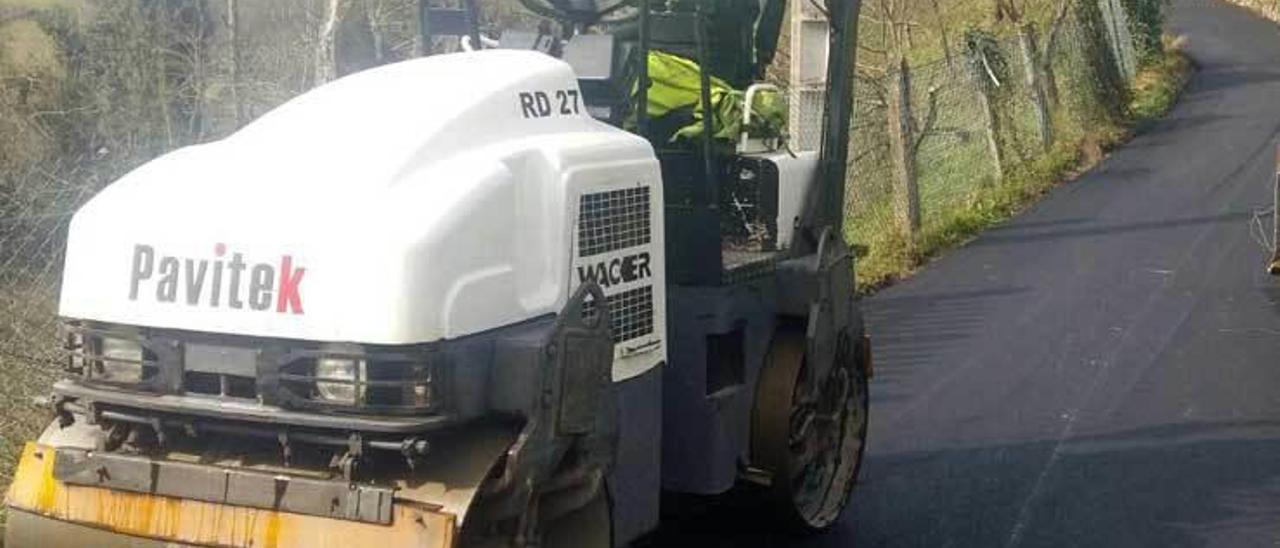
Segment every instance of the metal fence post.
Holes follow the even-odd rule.
[[[976,86],[984,124],[985,139],[996,181],[998,182],[1004,179],[1004,159],[1000,144],[1000,120],[995,104],[995,95],[1004,83],[998,81],[996,75],[985,69],[988,63],[981,52],[971,52],[970,67],[970,75]]]
[[[1277,147],[1277,155],[1274,185],[1273,190],[1273,225],[1272,246],[1273,255],[1268,270],[1271,275],[1280,275],[1280,147]]]
[[[1133,45],[1131,32],[1128,25],[1127,13],[1118,0],[1099,0],[1104,23],[1107,28],[1107,40],[1111,48],[1120,72],[1126,82],[1131,82],[1136,76],[1136,56]]]

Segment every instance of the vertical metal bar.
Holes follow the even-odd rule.
[[[845,190],[853,104],[854,67],[856,62],[858,21],[861,0],[829,0],[827,4],[830,21],[830,33],[826,103],[824,111],[824,124],[820,152],[821,186],[815,194],[823,201],[813,210],[817,216],[815,239],[825,225],[833,227],[839,237],[843,238],[843,223]]]
[[[418,6],[419,44],[419,51],[413,52],[419,56],[429,56],[432,51],[432,44],[430,28],[430,0],[418,0],[417,5]]]
[[[1272,241],[1273,251],[1272,260],[1267,270],[1273,275],[1280,275],[1280,147],[1277,148],[1275,182],[1273,192],[1273,237]]]
[[[708,51],[709,47],[704,18],[702,1],[696,5],[694,15],[695,37],[701,84],[701,102],[703,114],[703,134],[702,139],[704,174],[704,182],[703,205],[709,209],[718,209],[718,181],[716,175],[714,159],[714,144],[712,138],[714,128],[713,121],[714,113],[712,101],[710,67]]]
[[[480,23],[480,14],[478,5],[476,0],[464,0],[468,23],[468,35],[471,41],[472,47],[477,51],[483,49],[480,37],[479,29]]]
[[[640,11],[639,18],[639,68],[635,110],[637,123],[637,133],[642,136],[648,136],[649,122],[647,105],[650,84],[649,79],[649,54],[651,45],[650,40],[650,0],[639,0],[639,7]]]

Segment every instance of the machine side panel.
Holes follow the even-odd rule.
[[[584,282],[594,282],[601,287],[608,301],[612,332],[615,344],[613,379],[618,382],[640,375],[667,359],[666,276],[661,178],[656,160],[650,159],[601,163],[567,170],[568,199],[566,218],[571,219],[568,247],[570,251],[569,294]]]
[[[750,440],[750,419],[755,387],[774,330],[775,312],[773,305],[775,298],[772,277],[753,282],[724,287],[671,287],[671,360],[664,371],[662,480],[664,489],[695,494],[718,494],[729,490],[737,480],[738,464],[748,456]],[[742,382],[725,386],[708,394],[708,337],[727,334],[736,330],[742,330]]]
[[[640,536],[658,527],[661,480],[662,444],[663,434],[662,409],[654,403],[662,401],[664,367],[660,365],[638,376],[615,384],[620,412],[618,450],[613,471],[609,479],[610,493],[613,504],[615,546],[626,546]]]

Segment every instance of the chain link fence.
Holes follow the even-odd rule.
[[[67,224],[73,211],[93,194],[97,186],[77,177],[75,172],[60,175],[46,169],[37,169],[15,175],[0,175],[0,373],[0,400],[5,403],[0,414],[0,461],[0,479],[6,486],[21,444],[47,422],[48,410],[37,403],[37,398],[47,394],[51,381],[60,368],[57,324],[55,319],[58,285]]]
[[[860,253],[891,261],[901,259],[920,235],[939,230],[958,213],[966,211],[988,190],[1007,182],[1060,143],[1076,143],[1092,129],[1118,123],[1123,116],[1129,85],[1138,60],[1129,34],[1114,31],[1115,18],[1104,15],[1103,9],[1115,0],[1103,0],[1095,5],[1087,2],[1064,19],[1056,31],[1030,29],[1017,37],[1000,38],[971,32],[950,59],[891,66],[876,74],[863,74],[858,81],[846,210],[848,236]]]

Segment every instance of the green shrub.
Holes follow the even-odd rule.
[[[1122,0],[1129,19],[1129,24],[1133,37],[1134,44],[1140,60],[1145,64],[1159,59],[1163,49],[1162,38],[1166,14],[1165,10],[1170,0]]]

